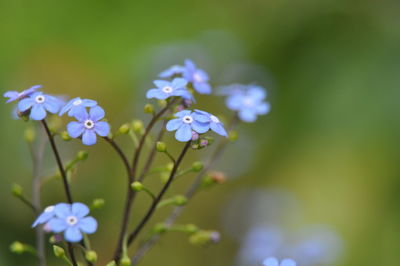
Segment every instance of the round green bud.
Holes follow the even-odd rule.
[[[159,107],[163,108],[167,106],[167,101],[165,100],[158,100],[158,102],[157,102]]]
[[[156,144],[156,150],[159,152],[166,152],[167,150],[167,146],[165,142],[158,141]]]
[[[129,133],[130,129],[130,124],[126,123],[122,125],[121,125],[119,129],[118,130],[119,133],[121,134],[125,134]]]
[[[181,206],[186,205],[186,204],[188,200],[185,196],[181,195],[178,195],[174,196],[174,204],[178,206]]]
[[[112,261],[108,263],[107,262],[106,266],[117,266],[116,262],[114,261]]]
[[[87,151],[82,150],[78,152],[76,157],[77,157],[78,160],[83,161],[87,159],[88,157],[88,151]]]
[[[53,251],[56,257],[61,258],[65,256],[65,251],[62,247],[55,245],[53,245]]]
[[[97,198],[93,200],[92,205],[93,208],[100,209],[104,206],[105,202],[105,200],[101,198]]]
[[[120,266],[129,266],[131,265],[131,261],[129,257],[125,256],[120,260]]]
[[[140,120],[133,120],[132,124],[132,128],[135,133],[142,133],[142,132],[144,128],[143,122]]]
[[[144,188],[143,184],[141,182],[137,181],[136,181],[132,183],[131,184],[131,188],[133,191],[137,191],[138,192],[143,190]]]
[[[159,234],[163,234],[163,233],[167,232],[168,229],[166,225],[162,223],[157,224],[155,225],[153,230],[154,230],[155,233]]]
[[[166,169],[169,171],[172,171],[174,166],[174,163],[171,162],[166,165]]]
[[[144,112],[150,114],[154,113],[154,106],[151,104],[146,104],[144,107]]]
[[[68,133],[67,131],[63,131],[60,133],[60,137],[65,141],[70,141],[72,139]]]
[[[228,137],[230,141],[236,141],[238,138],[238,133],[237,131],[233,131],[233,130],[229,132],[229,136]]]
[[[198,161],[197,161],[193,163],[192,166],[192,170],[196,172],[198,172],[202,170],[204,166],[204,164],[202,162]]]
[[[86,260],[92,263],[95,263],[97,260],[97,253],[95,251],[91,250],[87,251],[86,250],[85,256]]]
[[[55,244],[57,241],[54,235],[49,238],[49,243],[51,244]]]
[[[16,241],[14,242],[10,245],[10,251],[17,254],[22,254],[25,250],[24,244],[20,243],[22,242]]]
[[[163,172],[162,174],[161,172],[160,178],[161,182],[165,184],[168,180],[170,175],[169,173]]]
[[[21,197],[23,194],[23,188],[19,185],[15,183],[12,186],[12,187],[11,191],[14,196],[17,197]]]
[[[35,140],[36,136],[36,133],[34,129],[30,127],[26,129],[24,134],[24,138],[26,142],[31,143]]]
[[[196,225],[192,224],[187,224],[186,227],[187,232],[190,234],[197,232],[199,229]]]
[[[208,244],[215,243],[219,242],[220,238],[220,234],[216,231],[212,231],[200,230],[190,235],[189,240],[190,243],[196,245],[204,245]]]

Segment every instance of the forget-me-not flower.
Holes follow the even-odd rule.
[[[54,213],[55,208],[56,207],[52,205],[47,207],[46,207],[43,212],[39,215],[32,225],[32,227],[35,227],[40,224],[44,224],[48,222],[53,218],[55,217],[55,211]]]
[[[30,109],[30,113],[29,117],[33,120],[43,120],[46,116],[48,112],[55,114],[60,110],[62,104],[61,100],[53,96],[45,94],[41,92],[34,92],[34,93],[23,99],[19,101],[18,106],[18,111],[24,112]]]
[[[5,92],[3,96],[7,98],[10,98],[5,102],[7,103],[18,100],[20,100],[30,95],[36,91],[38,89],[42,87],[41,85],[36,85],[34,86],[33,86],[28,89],[21,92],[15,91],[9,91]]]
[[[177,65],[174,65],[160,73],[159,76],[161,78],[167,78],[171,77],[175,75],[180,75],[185,71],[185,67]]]
[[[174,115],[176,118],[171,120],[167,123],[166,128],[169,131],[175,131],[176,129],[175,138],[179,141],[186,142],[192,139],[192,130],[200,134],[207,132],[209,129],[209,119],[207,116],[199,114],[194,115],[191,110],[184,110],[179,112]]]
[[[96,143],[97,139],[96,134],[103,137],[109,135],[110,127],[108,123],[100,120],[104,118],[105,114],[104,110],[99,106],[91,107],[89,113],[84,109],[80,111],[75,113],[74,116],[79,122],[74,121],[70,122],[67,126],[67,130],[69,135],[73,138],[77,138],[82,136],[82,140],[83,144],[88,145],[92,145]]]
[[[192,61],[188,59],[186,60],[185,61],[185,69],[183,73],[183,77],[192,83],[193,87],[198,93],[203,94],[210,94],[211,92],[211,87],[209,83],[209,78],[207,74],[204,70],[200,69],[197,68],[193,61]]]
[[[97,222],[92,216],[87,216],[89,213],[89,208],[85,204],[81,203],[65,204],[67,203],[59,203],[54,209],[55,217],[49,220],[47,224],[50,230],[55,233],[59,233],[64,232],[64,238],[69,242],[77,242],[81,241],[83,237],[82,233],[90,234],[94,233],[97,229]]]
[[[82,112],[86,107],[93,107],[97,105],[97,102],[93,100],[87,99],[82,99],[79,97],[75,97],[77,98],[72,99],[60,110],[59,114],[61,117],[64,113],[68,112],[69,117],[70,116],[74,116],[74,114],[78,112]]]
[[[230,93],[226,100],[226,104],[228,108],[232,110],[237,111],[240,119],[245,122],[253,122],[257,119],[257,115],[262,115],[268,113],[270,110],[270,104],[264,101],[266,97],[266,91],[262,87],[250,85],[247,89],[243,90],[235,90]]]
[[[219,119],[219,118],[207,112],[196,109],[195,110],[194,116],[200,115],[208,117],[208,121],[210,129],[219,135],[227,137],[228,135],[225,129],[223,124]]]
[[[263,265],[266,266],[295,266],[297,265],[295,261],[291,259],[284,259],[279,263],[278,259],[277,259],[274,257],[269,257],[263,261]]]
[[[174,78],[171,82],[162,80],[155,80],[154,83],[157,87],[149,90],[146,95],[147,99],[154,98],[161,100],[164,100],[172,96],[179,96],[183,98],[184,99],[194,100],[193,96],[192,95],[186,88],[188,81],[182,78]]]

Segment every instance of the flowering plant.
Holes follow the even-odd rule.
[[[235,127],[239,121],[254,122],[258,116],[269,112],[269,104],[265,102],[266,92],[262,87],[251,85],[230,85],[221,90],[226,97],[226,106],[233,111],[232,119],[228,121],[206,111],[191,108],[196,103],[195,93],[210,95],[212,91],[208,75],[204,70],[200,69],[190,60],[186,60],[183,66],[175,65],[159,74],[162,79],[153,81],[156,87],[147,91],[146,98],[159,100],[159,110],[152,104],[145,104],[144,111],[151,116],[146,127],[139,120],[121,125],[116,131],[112,131],[104,110],[95,100],[74,98],[66,103],[58,97],[38,91],[42,86],[36,85],[22,92],[8,91],[3,95],[8,98],[7,103],[17,101],[17,112],[20,119],[39,121],[46,134],[56,161],[63,188],[65,192],[65,202],[56,203],[43,209],[41,205],[40,192],[43,187],[42,177],[36,174],[33,181],[34,191],[33,200],[27,199],[19,185],[14,186],[13,193],[33,210],[37,217],[32,226],[37,232],[36,247],[16,242],[10,248],[17,253],[30,252],[37,256],[39,265],[46,265],[44,234],[48,232],[55,255],[64,260],[67,264],[76,266],[82,260],[88,265],[94,265],[97,260],[96,246],[91,244],[89,235],[101,230],[107,230],[94,217],[88,216],[91,209],[98,208],[105,202],[101,199],[95,199],[90,206],[76,201],[71,189],[70,170],[87,157],[87,152],[79,151],[76,158],[67,164],[62,159],[62,154],[56,141],[57,136],[66,141],[73,139],[80,139],[83,145],[95,145],[98,141],[103,140],[108,143],[120,158],[126,171],[126,186],[125,205],[121,213],[122,219],[114,225],[119,227],[118,240],[115,244],[113,257],[108,259],[108,265],[136,265],[165,232],[176,230],[188,234],[190,242],[202,245],[219,241],[219,232],[202,229],[194,225],[180,225],[174,223],[189,201],[200,189],[224,182],[224,177],[219,174],[209,174],[213,165],[221,156],[227,144],[236,139]],[[164,154],[172,162],[162,169],[166,177],[160,191],[155,191],[146,185],[145,181],[152,169],[157,153]],[[156,224],[150,231],[150,236],[141,241],[135,251],[131,249],[157,210],[165,205],[174,205],[174,209],[164,222]],[[165,199],[165,195],[177,177],[191,172],[197,173],[191,185],[184,194]],[[182,169],[182,163],[188,152],[203,149],[213,144],[215,135],[218,143],[206,162],[194,162],[189,169]],[[152,198],[152,202],[131,232],[133,206],[138,193],[146,193]],[[58,132],[48,121],[51,114],[66,115],[76,120],[68,123],[65,131]],[[163,139],[165,134],[173,131],[182,151],[176,156],[171,153]],[[134,140],[133,157],[130,159],[118,143],[118,137],[129,136]],[[278,261],[267,260],[263,265],[277,265]],[[27,140],[30,145],[35,141],[31,134],[27,134]],[[163,124],[156,135],[152,137],[158,123]],[[147,157],[143,159],[147,143],[150,143]],[[280,265],[295,265],[283,261]]]

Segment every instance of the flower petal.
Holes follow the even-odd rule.
[[[108,123],[103,121],[99,121],[101,122],[96,122],[95,125],[94,129],[96,133],[100,136],[105,137],[109,134],[110,130],[110,127]]]
[[[100,120],[104,118],[105,114],[104,110],[100,106],[96,106],[91,108],[90,107],[89,115],[90,119],[94,121],[96,121]]]
[[[228,135],[222,124],[223,123],[210,123],[210,126],[211,130],[220,135],[223,136],[227,137]]]
[[[25,98],[18,102],[18,110],[21,112],[23,112],[27,110],[32,107],[33,103],[34,105],[34,100],[30,98]]]
[[[199,83],[194,82],[193,85],[194,88],[198,93],[203,94],[210,94],[211,92],[211,86],[207,83],[203,82]]]
[[[60,203],[56,205],[55,206],[54,211],[56,216],[60,218],[64,219],[71,215],[71,208],[70,204],[64,203]]]
[[[296,262],[294,260],[290,259],[285,259],[281,261],[281,265],[279,266],[296,266]]]
[[[33,120],[43,120],[46,116],[46,112],[44,106],[41,104],[34,104],[31,110],[30,117]]]
[[[72,138],[76,138],[82,135],[85,129],[83,124],[79,122],[73,121],[69,123],[68,122],[67,129],[68,133]]]
[[[208,123],[202,123],[195,120],[191,124],[193,130],[200,134],[207,132],[210,128],[210,124]]]
[[[279,266],[279,263],[277,259],[273,257],[269,257],[271,258],[268,258],[263,261],[263,265],[266,266]]]
[[[5,102],[8,103],[12,101],[17,100],[19,96],[19,92],[17,91],[8,91],[4,93],[3,96],[9,98],[9,99]]]
[[[76,202],[71,205],[71,210],[72,214],[78,218],[82,218],[88,214],[89,214],[89,209],[86,205],[82,203]]]
[[[228,97],[226,100],[226,104],[229,109],[234,110],[239,110],[241,107],[243,103],[243,97],[244,97],[242,93],[238,93]]]
[[[176,89],[183,88],[187,85],[188,81],[186,79],[182,78],[177,78],[173,79],[172,83],[172,87]]]
[[[52,232],[57,233],[64,231],[68,226],[65,220],[66,219],[56,218],[52,218],[47,224],[48,228],[49,227]]]
[[[271,108],[269,103],[260,103],[256,108],[257,114],[261,115],[266,114],[270,111],[270,107]]]
[[[240,118],[242,121],[247,122],[254,122],[257,118],[257,116],[255,112],[251,109],[243,109],[238,112],[239,119]]]
[[[184,98],[182,99],[186,99],[190,100],[195,101],[194,97],[193,96],[188,90],[181,88],[182,89],[177,89],[172,92],[173,97],[174,96],[178,96]]]
[[[93,100],[89,99],[83,99],[82,102],[82,106],[89,107],[93,107],[97,105],[97,102]]]
[[[86,109],[87,108],[83,108],[73,112],[74,117],[80,122],[82,122],[82,123],[89,118],[89,115]]]
[[[176,130],[181,126],[183,122],[181,118],[175,118],[177,119],[173,119],[167,122],[166,127],[167,131],[172,131]]]
[[[92,130],[85,130],[82,136],[82,140],[83,144],[90,146],[95,144],[97,140],[95,132]]]
[[[61,116],[70,110],[72,106],[72,101],[75,99],[72,99],[72,100],[67,103],[67,104],[62,107],[59,113],[59,116]]]
[[[43,103],[45,109],[51,113],[57,113],[60,109],[60,102],[58,101],[52,101],[51,99],[47,99],[44,104]]]
[[[92,217],[88,217],[81,219],[79,222],[79,228],[85,233],[89,234],[94,233],[97,229],[97,225],[98,227],[97,221]]]
[[[188,59],[187,58],[184,62],[186,69],[190,72],[194,72],[196,70],[196,66],[194,62],[192,60]]]
[[[266,96],[266,91],[261,87],[257,86],[253,86],[248,89],[247,94],[251,96],[254,100],[261,100],[265,98]]]
[[[84,105],[79,105],[77,106],[72,106],[69,111],[68,114],[68,116],[75,117],[75,114],[81,114],[85,115],[87,114],[86,107],[82,106]]]
[[[206,113],[207,112],[201,113],[196,111],[192,116],[194,120],[199,121],[197,122],[205,123],[210,122],[210,114]]]
[[[36,227],[37,225],[42,224],[47,222],[52,218],[54,217],[54,212],[44,212],[40,214],[37,218],[32,225],[32,227]]]
[[[73,226],[66,229],[64,233],[64,238],[69,242],[78,242],[82,240],[82,234],[77,226]]]
[[[146,94],[146,98],[149,99],[154,98],[158,98],[160,90],[158,89],[153,88],[153,89],[148,90]]]
[[[177,130],[175,134],[175,138],[179,141],[183,142],[187,142],[187,141],[191,140],[192,136],[192,133],[191,126],[187,124],[182,124],[182,126]]]
[[[162,88],[167,86],[171,86],[171,83],[169,81],[161,80],[156,80],[152,82],[159,88]]]
[[[179,117],[181,118],[187,115],[190,115],[192,111],[188,110],[183,110],[174,114],[175,117]]]

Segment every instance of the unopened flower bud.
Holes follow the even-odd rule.
[[[184,105],[178,105],[175,109],[176,113],[177,112],[181,111],[185,109]]]
[[[129,133],[130,129],[130,124],[126,123],[122,125],[121,125],[119,129],[118,130],[119,133],[121,134],[125,134]]]
[[[174,166],[175,165],[171,162],[166,165],[166,169],[169,171],[173,171],[172,170]]]
[[[192,132],[192,141],[198,140],[199,136],[199,134],[197,132],[193,131]]]
[[[175,196],[174,197],[174,204],[178,206],[181,206],[186,205],[188,200],[185,196],[181,195],[177,195]]]
[[[18,184],[14,183],[12,186],[12,187],[11,191],[14,196],[17,197],[21,197],[23,194],[23,188]]]
[[[114,261],[112,261],[108,263],[107,262],[106,266],[117,266],[116,262]]]
[[[200,142],[200,146],[203,147],[207,147],[209,143],[210,142],[206,139],[201,139]]]
[[[83,161],[87,159],[88,157],[88,151],[87,151],[82,150],[78,152],[77,155],[77,159],[81,161]]]
[[[120,261],[120,266],[131,266],[131,261],[129,257],[128,256],[124,256]]]
[[[159,152],[166,152],[167,150],[167,146],[165,142],[158,141],[156,144],[156,150]]]
[[[161,182],[165,184],[168,180],[169,179],[169,175],[171,174],[164,172],[162,174],[161,172],[160,178]]]
[[[155,225],[153,230],[154,230],[155,233],[160,234],[165,233],[167,230],[167,226],[165,224],[161,223]]]
[[[22,242],[16,241],[14,242],[10,245],[10,251],[17,254],[22,254],[25,250],[24,244],[20,243]]]
[[[202,170],[204,166],[204,164],[202,162],[198,161],[194,162],[192,165],[192,169],[194,172],[198,172]]]
[[[101,198],[97,198],[93,200],[92,204],[92,208],[99,209],[100,209],[104,206],[105,202],[105,200]]]
[[[167,101],[165,100],[160,100],[157,102],[159,107],[163,108],[167,106]]]
[[[213,171],[209,173],[210,178],[216,183],[221,184],[225,182],[226,181],[226,177],[224,173],[219,171]]]
[[[143,190],[144,188],[143,184],[141,182],[137,181],[136,181],[132,183],[131,184],[131,188],[133,191],[137,191],[138,192]]]
[[[30,127],[26,129],[24,134],[24,138],[26,142],[31,143],[35,140],[36,134],[35,130],[32,128]]]
[[[229,135],[228,137],[230,141],[236,141],[238,138],[238,132],[236,131],[231,131],[230,130]]]
[[[60,133],[60,137],[65,141],[70,141],[72,139],[68,133],[67,131],[63,131]]]
[[[150,114],[154,113],[154,106],[151,104],[146,104],[144,107],[144,112]]]
[[[195,233],[190,236],[189,241],[191,244],[198,245],[206,245],[212,243],[216,243],[218,242],[220,238],[220,234],[218,232],[214,231],[211,231],[201,230]]]
[[[199,229],[196,225],[192,224],[187,224],[186,227],[187,232],[191,234],[197,232]]]
[[[132,128],[135,133],[142,133],[142,132],[144,128],[143,122],[140,120],[134,120],[132,123]]]
[[[53,251],[56,257],[61,258],[65,256],[65,251],[62,247],[55,245],[53,245]]]
[[[86,260],[92,263],[95,263],[97,260],[97,253],[95,251],[91,250],[87,251],[86,250],[85,256]]]

